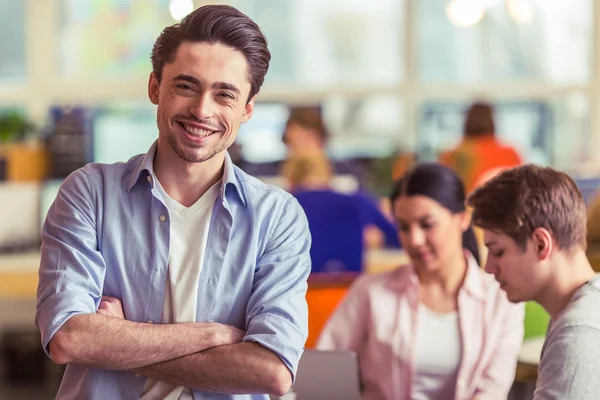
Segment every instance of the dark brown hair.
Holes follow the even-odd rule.
[[[177,50],[182,42],[205,42],[213,44],[220,43],[241,52],[244,56],[248,64],[248,80],[251,84],[251,89],[247,102],[259,92],[268,69],[271,55],[267,47],[267,39],[254,21],[233,7],[224,5],[209,5],[198,8],[188,15],[179,23],[165,28],[157,39],[153,47],[151,56],[152,66],[156,79],[160,82],[164,65],[174,60]]]
[[[310,106],[295,106],[290,110],[290,114],[286,123],[285,130],[283,137],[283,141],[286,142],[287,138],[285,133],[291,125],[298,125],[303,128],[315,131],[323,143],[327,142],[328,132],[320,111],[318,107]]]
[[[528,240],[536,228],[544,228],[552,234],[559,248],[568,252],[576,247],[586,248],[586,208],[583,197],[575,182],[566,174],[550,168],[529,164],[502,172],[469,195],[467,202],[473,209],[473,223],[481,228],[509,235],[524,250]]]
[[[420,163],[415,166],[403,177],[397,181],[390,197],[392,205],[400,198],[404,196],[425,196],[435,201],[453,214],[456,214],[465,211],[465,188],[463,183],[459,176],[450,168],[438,163]],[[470,227],[462,234],[463,248],[469,250],[479,265],[480,263],[480,256],[477,241],[472,226],[468,226]]]
[[[492,135],[495,133],[495,129],[493,113],[493,108],[490,104],[483,102],[476,102],[471,105],[467,111],[467,114],[464,125],[464,137],[478,137],[488,135]]]

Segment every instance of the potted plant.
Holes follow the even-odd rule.
[[[47,172],[48,159],[44,145],[37,140],[37,130],[34,124],[26,117],[22,113],[15,111],[0,113],[0,180],[36,180],[43,179]]]
[[[35,130],[34,124],[28,119],[21,114],[15,111],[11,112],[0,114],[0,143],[4,144],[8,144],[24,140],[28,134]]]

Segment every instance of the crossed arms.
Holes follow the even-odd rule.
[[[292,382],[291,372],[276,354],[257,343],[241,342],[244,332],[232,326],[214,323],[147,324],[128,321],[124,319],[121,302],[116,298],[104,297],[96,314],[76,315],[66,322],[48,344],[52,359],[59,364],[73,363],[97,368],[117,370],[132,370],[138,374],[175,384],[205,390],[232,393],[267,393],[280,396],[288,392]]]

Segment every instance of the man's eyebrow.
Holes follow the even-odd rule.
[[[241,94],[241,91],[234,85],[230,83],[224,82],[214,82],[212,86],[213,89],[218,89],[229,90],[239,95]]]
[[[237,94],[237,95],[241,95],[241,92],[238,87],[233,84],[225,82],[219,81],[212,84],[212,89],[216,89],[227,90],[231,91]],[[171,79],[174,81],[181,80],[186,81],[195,85],[201,86],[201,81],[195,77],[190,75],[184,74],[180,74]]]
[[[180,74],[171,79],[173,80],[171,81],[181,80],[189,82],[196,85],[200,85],[201,84],[200,80],[190,75],[184,74]]]

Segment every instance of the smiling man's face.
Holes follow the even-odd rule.
[[[248,67],[246,59],[242,53],[230,47],[220,44],[183,42],[179,47],[172,62],[165,64],[160,83],[152,73],[149,83],[149,96],[151,101],[158,106],[157,121],[159,132],[159,151],[176,153],[179,157],[188,162],[195,163],[206,161],[219,154],[224,156],[224,152],[229,148],[236,138],[240,124],[248,121],[253,112],[254,98],[247,102],[251,87],[248,77]]]

